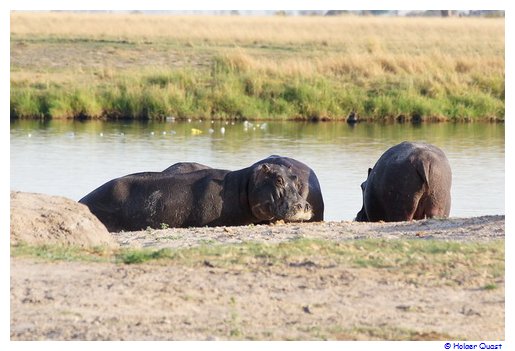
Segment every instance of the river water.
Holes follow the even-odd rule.
[[[451,217],[460,217],[505,213],[505,124],[471,123],[466,124],[440,123],[415,125],[399,124],[363,123],[353,126],[340,122],[309,123],[299,122],[234,123],[203,121],[179,122],[168,120],[164,122],[131,122],[15,121],[10,124],[10,188],[14,190],[60,195],[76,200],[110,179],[141,171],[161,171],[174,163],[183,161],[203,163],[212,167],[233,170],[244,168],[261,159],[273,154],[295,158],[309,165],[316,173],[321,184],[325,205],[325,220],[352,220],[362,205],[360,184],[366,177],[368,168],[372,166],[386,149],[404,140],[429,142],[439,146],[446,154],[452,167],[453,175]]]

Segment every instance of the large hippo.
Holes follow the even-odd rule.
[[[369,169],[367,180],[361,184],[363,195],[363,207],[357,214],[356,221],[405,221],[436,217],[447,217],[450,211],[451,201],[451,185],[452,177],[450,165],[443,151],[431,144],[411,142],[403,142],[388,149],[379,159],[372,169]]]
[[[90,193],[79,201],[88,206],[91,212],[96,215],[109,231],[131,231],[144,229],[148,227],[159,228],[164,224],[173,227],[246,225],[278,220],[291,221],[309,221],[313,216],[313,212],[308,202],[300,195],[295,175],[289,167],[266,162],[235,171],[208,168],[185,173],[151,172],[138,173],[111,180]]]
[[[308,202],[312,209],[313,213],[313,217],[309,220],[310,222],[323,221],[324,217],[324,204],[320,185],[317,177],[315,173],[310,167],[299,161],[291,158],[276,155],[272,155],[267,158],[259,161],[253,165],[257,165],[267,163],[286,166],[291,169],[298,187],[300,195]],[[205,169],[211,169],[211,167],[201,164],[193,162],[180,162],[174,164],[163,171],[172,174],[189,173]]]

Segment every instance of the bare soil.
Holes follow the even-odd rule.
[[[482,289],[472,282],[450,285],[431,282],[414,284],[402,274],[376,268],[356,268],[340,265],[326,265],[311,261],[278,265],[255,265],[249,268],[238,266],[217,267],[208,263],[194,267],[175,262],[168,264],[129,264],[52,261],[23,257],[11,257],[11,340],[223,340],[236,339],[259,340],[454,340],[505,340],[505,294],[504,279],[496,280],[494,289]],[[472,218],[437,219],[399,223],[370,223],[336,222],[289,224],[262,226],[149,230],[138,232],[110,233],[120,247],[176,248],[258,241],[273,243],[301,238],[316,238],[337,241],[367,238],[451,240],[456,242],[505,240],[505,216],[484,216]],[[59,206],[55,201],[48,206]]]

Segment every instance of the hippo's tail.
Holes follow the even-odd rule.
[[[428,160],[424,160],[424,159],[417,162],[416,161],[415,168],[416,170],[419,175],[423,181],[428,187],[430,186],[429,181],[431,169],[431,162]]]

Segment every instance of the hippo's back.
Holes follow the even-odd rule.
[[[443,151],[434,145],[418,142],[403,142],[388,149],[379,159],[371,171],[366,182],[364,194],[365,207],[370,220],[407,220],[438,216],[448,216],[450,212],[452,172],[449,162]]]

